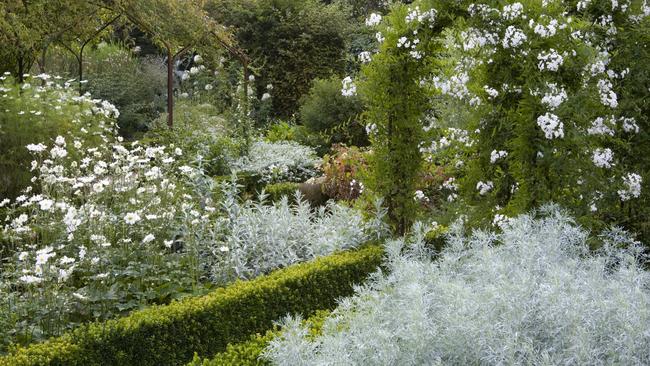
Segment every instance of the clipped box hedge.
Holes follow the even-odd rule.
[[[247,341],[235,344],[229,344],[226,350],[217,354],[210,358],[202,359],[195,354],[194,359],[186,366],[261,366],[270,365],[270,363],[260,358],[270,341],[281,334],[280,329],[274,329],[266,332],[265,335],[256,334],[250,337]],[[322,310],[317,312],[305,321],[310,333],[314,337],[321,334],[321,330],[324,322],[331,312]]]
[[[289,313],[299,313],[309,317],[318,309],[333,309],[336,305],[336,299],[353,294],[353,284],[361,282],[381,264],[383,250],[377,245],[368,245],[356,251],[343,252],[286,268],[250,281],[239,281],[227,287],[218,289],[206,296],[186,299],[164,306],[154,306],[122,318],[83,326],[63,336],[15,350],[11,355],[0,358],[0,366],[73,365],[83,366],[102,365],[182,365],[192,360],[195,352],[204,357],[225,351],[228,344],[249,340],[251,334],[262,333],[272,328],[274,321]]]

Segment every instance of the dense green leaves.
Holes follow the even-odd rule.
[[[203,297],[183,300],[167,306],[155,306],[121,319],[84,326],[59,338],[16,350],[12,355],[0,359],[1,366],[67,365],[179,365],[190,361],[195,351],[202,356],[208,356],[226,349],[227,344],[245,341],[251,334],[264,332],[272,327],[273,322],[288,313],[299,313],[310,315],[320,309],[333,309],[337,298],[353,293],[352,285],[361,282],[381,264],[382,250],[376,246],[368,246],[358,251],[346,252],[284,269],[251,281],[241,281]]]
[[[210,0],[206,6],[209,14],[220,23],[234,28],[236,39],[252,60],[258,75],[255,81],[256,94],[259,98],[265,92],[268,84],[273,85],[273,112],[275,116],[288,117],[297,111],[300,97],[308,92],[313,79],[317,77],[328,77],[333,73],[342,73],[345,63],[345,33],[348,26],[345,15],[337,5],[325,5],[316,0]]]

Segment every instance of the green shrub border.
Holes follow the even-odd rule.
[[[288,197],[289,203],[295,203],[295,196],[300,187],[300,183],[288,182],[283,182],[279,183],[275,183],[266,185],[264,189],[269,196],[270,201],[273,202],[280,201],[284,196]]]
[[[353,295],[353,284],[361,282],[381,264],[383,252],[379,245],[367,245],[359,250],[339,253],[282,269],[250,281],[239,281],[227,287],[218,289],[206,296],[186,299],[164,306],[154,306],[134,313],[124,318],[86,325],[60,337],[15,350],[11,355],[0,358],[0,366],[73,365],[85,366],[98,365],[182,365],[192,360],[195,352],[204,358],[225,350],[228,344],[242,342],[250,338],[251,334],[262,333],[272,328],[274,321],[289,313],[310,316],[316,311],[334,309],[337,298]]]
[[[270,342],[275,338],[281,334],[281,330],[277,328],[267,331],[265,335],[256,334],[251,336],[247,341],[235,344],[229,344],[226,350],[217,354],[210,358],[202,359],[195,354],[194,359],[185,366],[261,366],[270,365],[270,362],[259,358]],[[326,319],[332,312],[320,310],[309,318],[303,321],[307,327],[312,338],[321,334],[322,327]]]

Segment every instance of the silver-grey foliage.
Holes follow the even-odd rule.
[[[358,211],[331,201],[325,206],[315,209],[296,191],[295,204],[289,204],[287,197],[271,205],[264,203],[266,196],[262,193],[258,201],[239,202],[233,187],[225,188],[223,205],[226,216],[220,226],[225,230],[222,239],[217,242],[213,249],[211,272],[214,281],[219,282],[234,278],[252,278],[275,269],[330,254],[336,251],[354,248],[372,239],[376,239],[386,232],[382,219],[385,214],[380,202],[376,206],[375,218],[366,222]]]
[[[599,253],[590,253],[586,243],[589,235],[557,209],[544,209],[539,218],[528,215],[513,219],[500,234],[479,232],[467,237],[454,233],[448,239],[448,245],[436,262],[425,256],[421,240],[391,242],[388,247],[390,274],[378,274],[353,297],[344,300],[324,326],[323,335],[311,341],[294,317],[286,320],[283,336],[270,343],[265,355],[277,365],[429,365],[435,364],[474,365],[516,364],[533,365],[601,365],[608,364],[635,365],[650,364],[650,277],[640,264],[642,257],[639,245],[619,231],[614,230],[598,238],[605,245]]]

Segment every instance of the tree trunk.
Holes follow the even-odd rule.
[[[21,85],[24,81],[24,72],[25,62],[23,54],[18,57],[18,80]]]
[[[173,95],[173,62],[174,56],[173,58],[171,47],[168,46],[167,49],[168,56],[167,63],[167,111],[168,115],[167,122],[169,129],[173,129],[173,108],[174,104]]]
[[[83,82],[82,84],[83,78],[83,54],[85,45],[83,45],[80,49],[78,60],[79,83],[79,94],[83,96]]]

